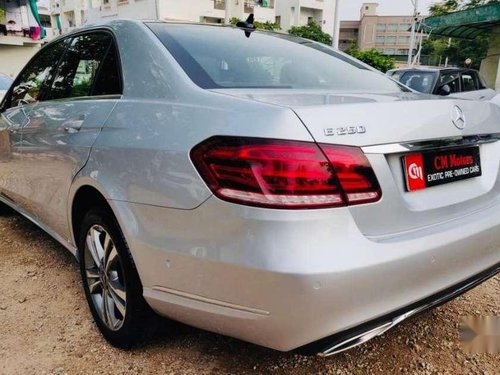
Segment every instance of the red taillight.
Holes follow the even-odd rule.
[[[359,148],[342,146],[318,145],[314,143],[250,138],[214,137],[196,146],[191,152],[191,159],[203,178],[215,195],[222,199],[243,204],[279,208],[314,208],[339,206],[377,201],[381,195],[378,183],[367,159]]]
[[[368,160],[360,148],[356,147],[321,144],[319,145],[327,157],[332,166],[339,180],[345,196],[348,205],[358,204],[378,201],[381,196],[381,191],[378,182],[371,166]]]

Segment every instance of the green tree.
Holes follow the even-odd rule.
[[[374,49],[365,51],[359,51],[356,47],[348,50],[349,54],[359,60],[360,60],[378,70],[384,73],[396,67],[396,61],[392,58],[384,55]]]
[[[321,27],[316,22],[312,21],[306,26],[294,26],[287,32],[291,35],[308,39],[312,40],[328,45],[332,45],[332,37],[328,34],[322,31]]]
[[[256,29],[274,31],[281,30],[281,26],[277,23],[273,23],[269,21],[264,22],[254,21],[254,25]],[[240,18],[234,17],[230,19],[230,24],[235,25],[239,22],[240,22]]]
[[[450,65],[463,66],[467,58],[472,59],[472,67],[478,69],[482,60],[486,57],[488,46],[488,35],[483,35],[476,38],[474,41],[461,39],[453,39],[448,48],[448,38],[438,37],[431,37],[423,43],[422,55],[431,55],[448,57]],[[437,16],[447,14],[453,12],[472,8],[493,3],[500,3],[500,0],[441,0],[430,6],[429,10],[430,16]]]
[[[442,0],[435,3],[429,7],[429,11],[430,15],[435,16],[441,15],[456,11],[468,9],[476,7],[493,3],[500,3],[500,0]]]

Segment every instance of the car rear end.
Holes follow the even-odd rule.
[[[259,137],[239,123],[225,133],[215,132],[189,149],[189,160],[213,196],[193,210],[166,210],[159,207],[132,207],[132,216],[148,218],[148,231],[163,236],[136,239],[149,256],[141,261],[138,272],[146,274],[145,298],[157,312],[192,325],[229,335],[279,350],[290,350],[317,342],[316,350],[326,355],[336,353],[373,337],[416,313],[452,298],[498,272],[500,261],[500,177],[499,108],[491,103],[454,100],[431,99],[399,89],[394,82],[382,77],[394,90],[347,90],[343,92],[303,87],[304,82],[291,81],[282,71],[280,84],[287,87],[249,88],[249,81],[239,87],[221,87],[228,79],[232,62],[229,58],[215,65],[225,77],[218,86],[203,87],[207,80],[198,81],[191,76],[193,65],[184,70],[191,78],[221,102],[237,98],[292,111],[311,136],[301,140],[289,140],[282,135]],[[167,36],[175,40],[175,48],[159,36],[176,58],[177,48],[187,41],[174,32]],[[246,52],[256,47],[244,41],[261,38],[243,34],[236,45]],[[188,47],[177,61],[184,68],[184,60]],[[347,80],[352,82],[359,72],[354,71]],[[249,118],[247,126],[261,127]]]

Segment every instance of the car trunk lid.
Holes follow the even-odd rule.
[[[500,129],[500,107],[491,103],[439,98],[411,93],[391,94],[363,94],[359,93],[339,94],[317,93],[269,93],[257,92],[247,93],[239,92],[235,94],[251,99],[288,107],[295,112],[318,143],[345,145],[361,147],[370,161],[381,187],[382,199],[376,203],[353,206],[349,208],[361,232],[371,238],[381,240],[388,239],[401,234],[457,219],[500,202],[500,183],[498,173],[500,161],[500,142],[496,142]],[[412,192],[408,192],[403,160],[405,155],[441,150],[458,150],[471,147],[479,148],[482,176],[457,181]]]

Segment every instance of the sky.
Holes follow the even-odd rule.
[[[358,20],[360,16],[360,9],[363,2],[378,2],[379,6],[377,11],[379,15],[401,15],[412,14],[413,6],[411,0],[339,0],[340,18],[342,20]],[[427,11],[430,5],[438,1],[439,0],[419,0],[419,11],[423,14],[427,14]]]

